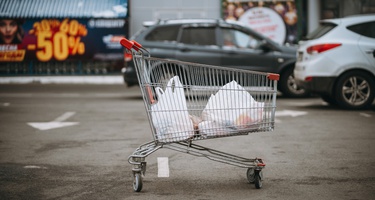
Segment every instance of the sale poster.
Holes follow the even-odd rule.
[[[86,60],[90,59],[101,60],[119,60],[123,59],[123,51],[119,41],[121,38],[126,37],[128,30],[127,20],[123,19],[73,19],[69,18],[61,19],[45,19],[0,19],[0,62],[18,62],[28,60],[33,60],[42,62],[74,60]]]
[[[297,11],[294,0],[274,0],[270,1],[260,0],[255,0],[251,1],[247,0],[223,0],[223,18],[226,20],[239,22],[268,37],[274,41],[281,44],[288,43],[292,44],[297,42]]]

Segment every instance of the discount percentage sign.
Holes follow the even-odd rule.
[[[69,39],[68,43],[69,47],[71,50],[71,55],[74,55],[78,53],[79,54],[83,54],[85,52],[85,48],[84,43],[80,41],[81,38],[80,37],[76,37],[76,38],[72,36],[70,36]]]

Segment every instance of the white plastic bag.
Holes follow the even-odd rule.
[[[188,139],[194,135],[194,128],[193,123],[190,118],[188,113],[184,90],[178,76],[176,76],[170,79],[164,92],[159,86],[155,88],[158,99],[157,103],[151,106],[151,115],[153,124],[156,130],[157,139],[162,142],[174,142]]]
[[[225,126],[225,124],[213,121],[203,121],[198,124],[199,135],[205,138],[218,136],[222,136],[238,133],[238,131],[235,127]]]
[[[220,129],[226,131],[230,130],[228,133],[232,132],[231,130],[234,129],[238,130],[238,132],[258,128],[260,123],[263,118],[263,113],[264,103],[258,102],[241,86],[235,81],[232,81],[221,88],[216,94],[211,96],[205,108],[202,113],[202,117],[203,121],[207,121],[214,122],[214,126],[222,126],[227,128]]]

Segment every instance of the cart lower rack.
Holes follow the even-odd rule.
[[[133,165],[133,189],[137,192],[142,190],[142,180],[146,170],[146,157],[161,148],[166,148],[195,156],[204,157],[211,160],[247,169],[247,178],[250,183],[254,183],[256,188],[262,188],[262,170],[266,164],[259,158],[245,158],[195,144],[195,141],[243,135],[255,132],[266,132],[274,130],[274,123],[276,104],[278,74],[267,73],[193,63],[151,57],[148,51],[136,42],[122,39],[121,44],[132,52],[134,61],[147,115],[150,125],[153,140],[138,147],[128,159],[129,163]]]

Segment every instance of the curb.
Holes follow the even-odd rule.
[[[107,75],[105,76],[34,76],[12,77],[0,77],[0,84],[29,84],[33,83],[44,84],[124,84],[123,76],[119,75]]]

